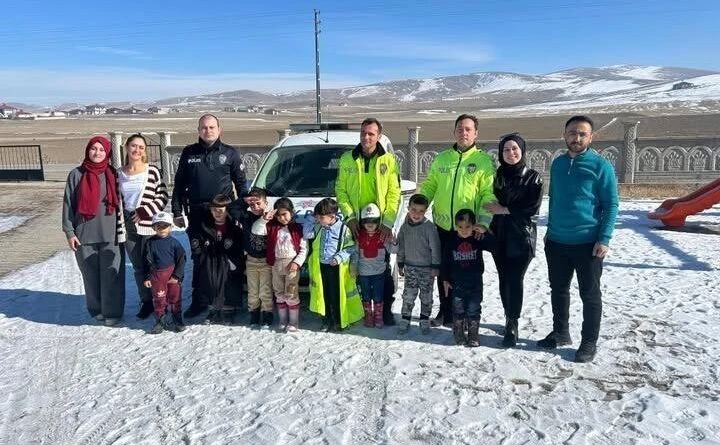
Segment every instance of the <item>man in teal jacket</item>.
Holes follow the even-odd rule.
[[[604,257],[607,253],[618,210],[617,182],[613,167],[605,158],[589,148],[593,135],[593,122],[588,116],[573,116],[566,122],[564,136],[568,151],[552,163],[550,180],[548,226],[545,241],[545,251],[548,267],[553,315],[553,331],[538,342],[538,346],[549,349],[572,343],[569,331],[569,289],[573,274],[577,274],[579,292],[583,305],[582,339],[575,356],[575,362],[591,362],[595,355],[601,320],[602,308],[600,281]]]

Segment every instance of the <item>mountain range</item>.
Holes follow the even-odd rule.
[[[396,109],[420,110],[446,103],[448,107],[457,102],[471,103],[474,108],[481,109],[541,111],[594,107],[617,107],[636,110],[648,110],[660,107],[685,107],[701,111],[720,111],[720,72],[687,68],[633,65],[615,65],[596,68],[577,68],[539,75],[532,75],[507,72],[485,72],[421,79],[396,80],[361,86],[321,90],[323,105],[372,106],[394,105]],[[271,94],[248,90],[238,90],[212,94],[169,98],[155,101],[111,103],[105,105],[121,107],[133,105],[139,108],[155,106],[187,111],[223,110],[229,107],[244,107],[257,105],[285,110],[315,107],[315,90]],[[56,108],[67,108],[78,104],[64,104]]]

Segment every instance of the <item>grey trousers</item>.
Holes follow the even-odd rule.
[[[99,243],[97,244],[82,244],[75,253],[78,265],[83,277],[88,312],[93,316],[101,315],[107,318],[122,318],[124,312],[125,298],[125,257],[123,247],[109,243]]]
[[[126,226],[127,232],[126,237],[125,248],[128,257],[133,267],[135,281],[137,286],[140,302],[145,303],[152,303],[152,294],[151,289],[144,286],[143,261],[144,261],[143,254],[146,242],[149,236],[140,235],[136,233],[135,224],[130,220],[126,218]]]

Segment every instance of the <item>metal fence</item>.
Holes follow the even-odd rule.
[[[44,171],[42,153],[40,145],[4,145],[0,147],[0,181],[44,181]]]

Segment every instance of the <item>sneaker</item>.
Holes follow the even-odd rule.
[[[185,318],[193,318],[198,316],[204,312],[208,309],[208,306],[204,305],[195,305],[191,304],[188,308],[183,314]]]
[[[430,325],[430,320],[428,319],[424,319],[419,321],[419,323],[421,331],[421,334],[426,335],[430,333],[431,326]]]
[[[404,318],[403,317],[398,324],[398,333],[402,334],[406,334],[408,332],[410,325],[410,320]]]
[[[103,322],[104,326],[109,327],[113,327],[117,325],[120,321],[120,318],[105,318]]]
[[[553,330],[553,332],[549,333],[545,338],[538,341],[537,344],[538,347],[546,349],[554,349],[560,346],[569,345],[573,343],[569,334],[563,335],[556,334]]]
[[[578,363],[586,363],[591,362],[594,358],[596,354],[596,344],[588,341],[581,341],[580,345],[577,351],[575,356],[574,361]]]
[[[328,321],[323,320],[320,327],[320,332],[329,332],[330,330],[330,325],[326,322]]]
[[[94,320],[101,322],[105,320],[105,318],[102,314],[98,314],[93,317]]]
[[[185,330],[186,326],[184,322],[180,313],[176,314],[172,314],[172,318],[174,330],[176,332],[181,332]]]
[[[291,324],[287,326],[286,332],[291,333],[295,333],[299,331],[299,328]]]
[[[154,311],[154,307],[152,302],[142,302],[142,304],[136,316],[138,319],[143,320],[147,319],[150,315],[152,315]]]

